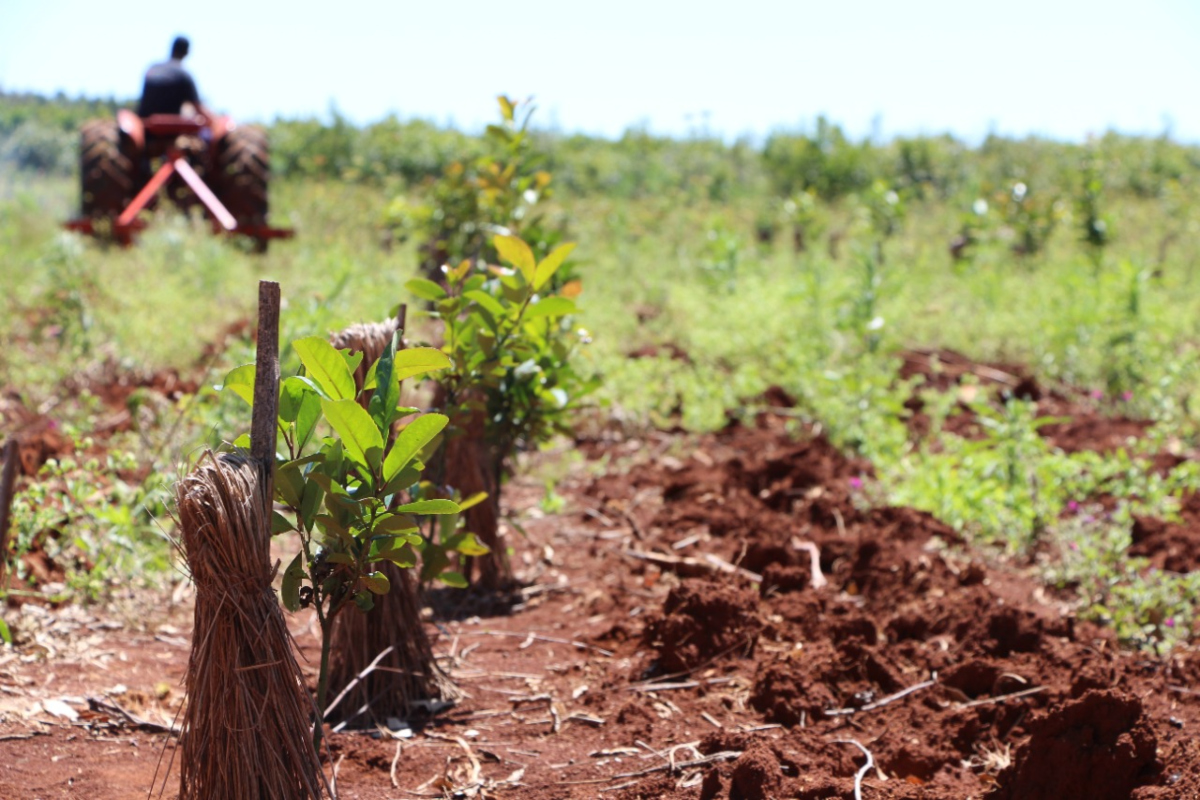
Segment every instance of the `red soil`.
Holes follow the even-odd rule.
[[[1036,402],[1038,415],[1061,419],[1041,427],[1039,432],[1054,446],[1068,452],[1091,451],[1106,452],[1115,450],[1144,435],[1153,423],[1120,415],[1107,415],[1098,408],[1096,398],[1081,390],[1044,389],[1026,368],[1009,364],[976,362],[954,351],[943,349],[928,351],[907,351],[901,354],[902,364],[899,374],[901,379],[922,378],[917,390],[957,391],[963,396],[973,396],[975,392],[963,380],[969,377],[983,391],[1000,391],[1019,399]],[[970,407],[961,399],[945,423],[946,430],[968,438],[978,438],[982,432]],[[916,435],[923,436],[929,432],[931,423],[920,397],[913,396],[906,405],[912,414],[908,423]]]
[[[571,503],[570,514],[543,517],[533,509],[541,488],[517,483],[508,497],[529,538],[508,533],[526,589],[507,612],[453,594],[437,598],[436,647],[468,697],[400,742],[374,732],[332,736],[341,797],[371,799],[405,796],[551,799],[850,798],[864,757],[853,740],[871,752],[875,765],[862,779],[864,797],[936,800],[974,798],[1199,798],[1200,657],[1185,651],[1166,658],[1118,650],[1112,637],[1051,604],[1026,576],[958,556],[954,533],[924,513],[902,508],[866,508],[854,486],[870,465],[844,458],[821,437],[789,438],[784,418],[763,414],[754,425],[691,440],[660,435],[608,447],[609,472],[587,481],[582,468],[558,487]],[[182,636],[99,630],[95,642],[71,658],[39,652],[35,629],[15,653],[0,653],[0,797],[144,798],[167,737],[138,731],[99,711],[72,724],[31,709],[35,700],[83,698],[121,681],[130,688],[117,698],[140,716],[160,722],[178,710],[178,683],[187,655]],[[311,670],[316,640],[302,616],[292,623]],[[805,542],[817,546],[820,575],[814,574]],[[161,680],[175,688],[161,701],[153,689]]]

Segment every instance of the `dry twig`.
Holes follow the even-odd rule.
[[[934,685],[938,682],[934,679],[914,685],[874,702],[858,707],[852,707],[837,709],[830,709],[823,711],[826,716],[836,716],[849,715],[872,711],[886,706],[909,695]]]
[[[524,634],[519,632],[497,631],[465,631],[460,635],[485,635],[489,636],[522,638],[528,641],[535,641],[568,645],[573,646],[578,649],[588,649],[610,658],[615,654],[609,650],[575,640],[569,640],[532,633]]]
[[[819,549],[815,543],[800,540],[794,536],[791,541],[792,547],[798,550],[806,551],[810,554],[811,582],[812,589],[821,589],[829,583],[822,573],[820,565],[820,554]]]
[[[874,765],[874,761],[873,756],[869,750],[856,740],[837,739],[832,741],[835,743],[852,745],[856,747],[865,755],[867,760],[863,767],[859,769],[855,776],[854,792],[855,800],[862,800],[862,781],[866,775]]]
[[[959,710],[998,703],[1013,699],[1016,699],[1037,694],[1045,691],[1049,688],[1045,686],[1039,686],[1009,694],[986,698],[956,705],[954,709]]]
[[[685,577],[720,572],[739,576],[756,583],[761,583],[763,579],[761,575],[733,564],[713,554],[705,554],[703,558],[688,557],[638,550],[625,549],[621,552],[628,557],[650,562],[664,569],[679,573]]]
[[[87,702],[90,710],[117,716],[136,729],[151,733],[162,733],[175,734],[179,733],[179,727],[153,722],[137,717],[123,708],[115,702],[95,697],[88,697]]]

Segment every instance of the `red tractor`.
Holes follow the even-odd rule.
[[[128,109],[120,109],[115,120],[93,120],[84,125],[81,132],[81,216],[65,224],[68,229],[111,238],[127,246],[136,232],[147,226],[140,213],[154,205],[162,188],[184,211],[199,204],[212,221],[214,231],[241,234],[254,240],[256,251],[263,252],[272,238],[290,238],[295,232],[267,225],[269,168],[266,135],[260,127],[237,125],[227,117],[204,118],[175,115],[154,115],[143,118]]]

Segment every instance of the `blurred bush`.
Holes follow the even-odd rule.
[[[773,195],[781,200],[808,195],[829,203],[860,194],[880,181],[916,201],[931,199],[963,201],[1011,189],[1016,183],[1039,187],[1039,197],[1071,196],[1078,184],[1078,168],[1085,149],[1090,149],[1097,177],[1110,193],[1156,198],[1195,182],[1200,168],[1200,147],[1174,142],[1168,135],[1141,137],[1110,132],[1087,144],[990,135],[976,147],[947,135],[898,137],[885,142],[852,138],[837,124],[821,116],[809,130],[778,130],[759,142],[744,137],[731,142],[701,133],[672,139],[635,126],[616,139],[535,129],[528,134],[560,191],[569,195],[601,195],[621,199],[668,195],[682,200],[723,202],[740,197]],[[471,163],[489,154],[487,132],[467,133],[419,119],[402,119],[394,115],[360,127],[332,108],[326,116],[275,120],[269,125],[274,169],[277,175],[411,186],[444,177],[452,165]],[[0,92],[0,162],[24,170],[67,175],[75,169],[78,127],[89,118],[110,115],[128,102]]]

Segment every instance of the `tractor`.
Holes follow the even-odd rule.
[[[269,168],[266,135],[260,127],[236,125],[230,118],[157,114],[142,118],[129,109],[119,109],[115,119],[89,120],[81,129],[81,216],[65,224],[67,228],[130,245],[135,234],[147,225],[141,214],[157,204],[161,189],[184,211],[199,205],[211,220],[214,231],[239,234],[253,239],[255,251],[264,253],[271,238],[290,238],[295,232],[267,225]]]

